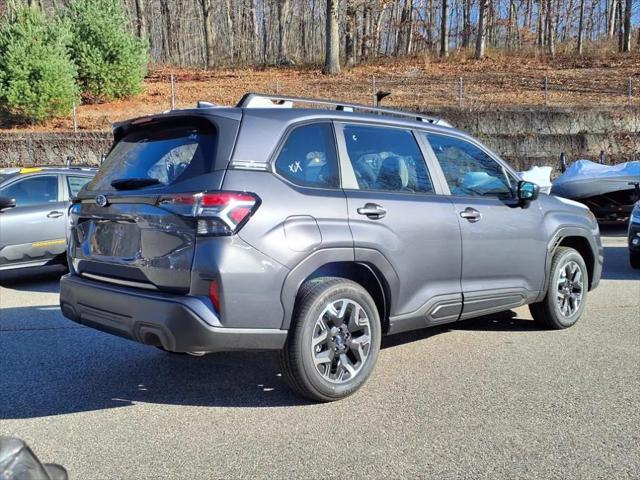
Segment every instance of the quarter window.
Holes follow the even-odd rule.
[[[49,176],[37,176],[23,179],[11,184],[0,191],[0,195],[15,199],[17,207],[31,206],[58,202],[58,176],[47,175]]]
[[[433,193],[433,189],[424,160],[413,134],[410,130],[372,126],[352,125],[347,125],[343,128],[347,152],[357,180],[359,188],[363,190],[377,190],[416,193]]]
[[[429,133],[425,134],[440,164],[452,195],[468,196],[485,196],[512,197],[512,192],[509,182],[503,167],[480,148],[464,140],[449,136]]]
[[[339,188],[339,179],[337,157],[332,126],[328,123],[317,123],[298,127],[291,131],[275,162],[276,171],[283,177],[297,185],[324,188]]]

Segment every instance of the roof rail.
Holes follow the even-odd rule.
[[[381,114],[405,117],[415,120],[448,127],[453,127],[450,123],[440,118],[421,114],[416,112],[410,112],[399,110],[363,105],[363,104],[339,102],[321,99],[272,95],[252,93],[248,93],[244,95],[236,106],[238,108],[293,108],[294,103],[331,106],[336,110],[352,112],[356,110]]]

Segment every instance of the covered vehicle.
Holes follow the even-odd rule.
[[[599,220],[614,220],[627,221],[635,203],[640,199],[640,161],[633,161],[610,166],[598,164],[587,160],[577,160],[564,173],[553,182],[551,194],[579,201],[589,207]]]

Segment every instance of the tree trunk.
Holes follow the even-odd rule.
[[[338,7],[339,0],[327,0],[326,17],[326,40],[325,63],[323,70],[323,74],[340,74],[339,49],[339,38]]]
[[[616,20],[616,13],[618,5],[619,0],[612,0],[609,8],[607,22],[608,28],[608,32],[607,34],[609,38],[613,38],[615,28]]]
[[[448,57],[449,53],[449,43],[448,38],[449,34],[448,25],[448,0],[442,0],[441,30],[440,39],[440,57]]]
[[[625,4],[624,23],[624,29],[622,51],[625,52],[629,52],[631,49],[631,18],[632,0],[626,0]]]
[[[619,52],[623,52],[623,15],[622,8],[623,10],[622,2],[619,0],[618,3],[617,18],[617,22],[618,44],[618,48]]]
[[[262,22],[262,61],[263,65],[267,66],[268,56],[268,39],[267,16],[267,8],[265,3],[263,3]]]
[[[277,0],[278,14],[278,63],[288,63],[288,55],[286,37],[286,24],[289,8],[289,0]]]
[[[206,52],[206,68],[212,68],[216,65],[214,60],[215,54],[214,45],[215,43],[213,27],[213,13],[212,0],[201,0],[204,28]]]
[[[546,9],[546,21],[547,25],[546,29],[547,33],[547,50],[550,55],[555,56],[555,32],[553,16],[552,0],[547,0]]]
[[[582,56],[583,52],[583,35],[584,13],[584,0],[580,0],[580,5],[579,24],[578,28],[577,47],[577,54]]]
[[[543,25],[544,11],[544,0],[538,0],[538,23],[537,40],[537,44],[541,49],[544,45],[545,35],[544,28],[545,22]]]
[[[233,60],[235,56],[234,26],[233,15],[233,5],[232,0],[226,0],[226,14],[227,32],[227,36],[229,48],[230,56],[231,60]]]
[[[480,59],[484,58],[485,54],[486,38],[486,19],[488,11],[489,4],[489,0],[480,0],[480,9],[478,19],[478,25],[476,42],[475,55],[475,59]]]
[[[163,57],[161,57],[165,62],[169,63],[174,60],[172,52],[173,46],[173,30],[171,20],[171,15],[167,0],[160,0],[160,8],[163,26],[162,45]]]
[[[145,13],[145,0],[135,0],[136,17],[137,21],[136,23],[138,38],[147,38],[148,34]]]
[[[356,62],[355,42],[356,22],[357,11],[355,5],[354,0],[348,0],[346,11],[345,36],[345,46],[346,66],[349,68],[354,66]]]
[[[462,48],[468,48],[470,43],[471,31],[471,23],[470,19],[471,9],[471,0],[463,0],[462,6],[463,10],[463,18],[462,41]]]

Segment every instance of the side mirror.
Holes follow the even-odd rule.
[[[0,211],[5,209],[12,208],[16,206],[16,200],[12,198],[4,196],[0,196]]]
[[[523,202],[527,202],[532,201],[538,198],[539,194],[539,186],[534,183],[526,181],[519,181],[517,188],[517,196],[519,200]]]

